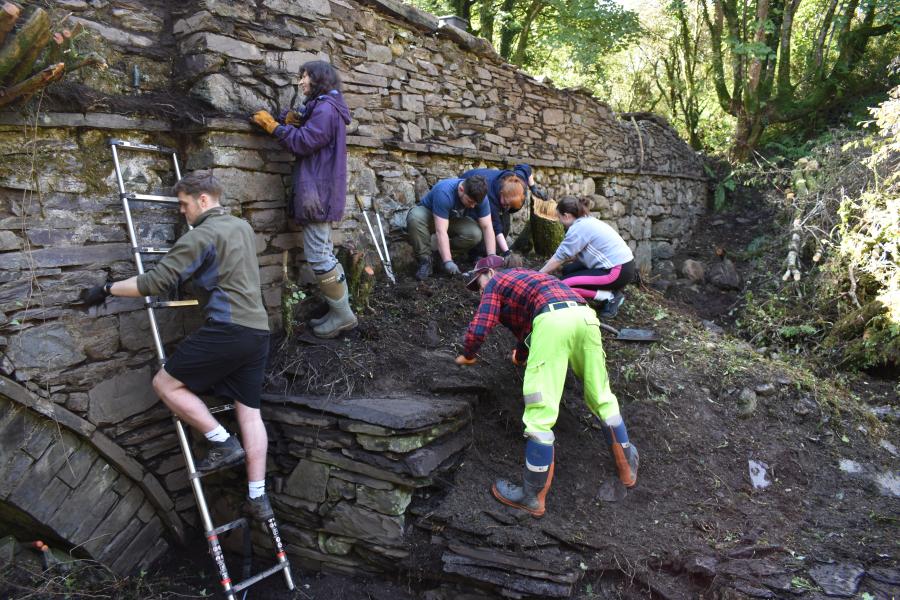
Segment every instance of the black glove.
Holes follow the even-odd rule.
[[[545,193],[536,186],[538,185],[532,185],[530,188],[532,195],[542,200],[546,200],[548,199]]]
[[[499,253],[500,256],[504,258],[508,258],[511,254],[513,252],[509,249],[505,250],[507,251],[503,251]]]
[[[110,294],[111,283],[107,283],[101,286],[95,286],[83,289],[79,296],[82,303],[88,306],[94,306],[102,304]]]

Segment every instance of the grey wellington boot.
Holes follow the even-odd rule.
[[[314,328],[322,326],[328,319],[332,312],[332,306],[329,304],[328,312],[321,317],[309,319],[310,328]],[[326,273],[321,276],[323,278],[330,276],[333,272],[339,282],[345,280],[345,273],[341,264],[339,262],[332,271]],[[318,282],[321,289],[322,282],[317,273]]]
[[[318,326],[313,326],[313,333],[318,337],[328,339],[336,337],[343,332],[355,328],[358,323],[357,319],[349,305],[349,295],[345,277],[342,267],[338,265],[333,269],[325,274],[317,275],[320,288],[329,306],[329,312]]]

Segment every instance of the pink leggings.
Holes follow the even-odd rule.
[[[593,299],[598,290],[616,291],[623,288],[632,280],[634,272],[633,261],[622,265],[618,265],[610,269],[574,269],[566,274],[565,269],[561,280],[581,296],[587,299]]]

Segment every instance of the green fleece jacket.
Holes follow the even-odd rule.
[[[150,271],[138,276],[137,287],[142,295],[151,296],[163,294],[177,284],[183,284],[190,278],[193,290],[204,309],[206,319],[221,323],[235,324],[255,329],[269,331],[268,318],[263,305],[260,286],[259,270],[252,227],[244,220],[230,215],[224,207],[214,207],[203,213],[194,224],[194,228],[179,238],[172,248]]]

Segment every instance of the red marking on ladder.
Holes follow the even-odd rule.
[[[276,557],[279,559],[284,558],[286,555],[287,554],[283,551],[276,553]]]
[[[221,585],[224,586],[230,585],[232,581],[230,578],[227,578],[221,581]]]
[[[217,539],[217,535],[214,534],[210,536],[207,536],[208,541],[218,540]]]

